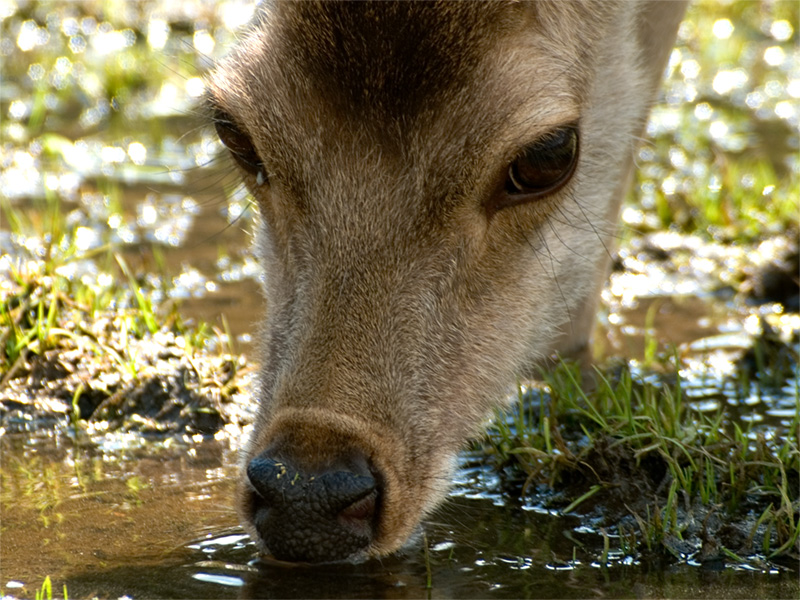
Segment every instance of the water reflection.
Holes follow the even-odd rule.
[[[722,569],[723,563],[658,565],[644,562],[619,548],[619,535],[610,534],[611,548],[603,565],[595,557],[604,537],[576,516],[541,509],[538,505],[514,500],[500,491],[496,472],[481,465],[479,455],[463,454],[460,473],[450,500],[424,525],[424,531],[403,554],[361,564],[306,567],[272,563],[257,559],[254,545],[238,526],[230,504],[236,469],[235,454],[224,441],[205,440],[145,439],[132,434],[108,434],[102,447],[67,438],[5,436],[0,442],[3,451],[2,482],[3,539],[2,552],[5,593],[25,598],[49,573],[58,591],[65,582],[71,597],[99,596],[104,597],[302,598],[319,597],[414,598],[623,597],[694,595],[695,590],[713,590],[725,597],[780,597],[800,591],[794,574],[778,568],[750,563],[747,569]]]

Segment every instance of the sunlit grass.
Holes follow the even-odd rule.
[[[655,107],[648,129],[648,138],[638,157],[636,183],[630,202],[653,218],[639,216],[632,225],[697,232],[723,240],[752,240],[796,226],[799,207],[797,192],[800,187],[800,163],[797,159],[800,116],[800,57],[796,44],[800,10],[796,2],[693,2],[680,31],[678,45],[672,54],[660,104]]]
[[[64,408],[67,421],[77,430],[85,427],[89,418],[117,419],[116,407],[138,384],[145,385],[152,377],[170,378],[169,358],[188,362],[199,380],[193,387],[209,398],[208,402],[229,401],[240,389],[241,381],[236,375],[244,362],[231,354],[233,343],[225,339],[230,331],[219,331],[205,324],[194,325],[183,320],[175,302],[165,302],[164,278],[134,271],[111,241],[112,229],[95,227],[89,237],[96,242],[85,246],[80,242],[80,221],[70,222],[68,215],[49,211],[45,219],[32,219],[7,203],[2,207],[8,223],[12,223],[11,238],[6,241],[9,252],[0,259],[3,278],[0,282],[0,386],[15,402],[35,406],[43,383],[36,383],[44,376],[46,390],[51,377],[63,388],[54,395],[71,397],[71,405]],[[197,405],[186,410],[203,412],[207,407]],[[162,365],[159,350],[168,352]],[[77,379],[66,380],[78,368]]]
[[[644,481],[656,477],[647,487],[654,488],[643,513],[640,498],[629,498],[629,507],[639,526],[639,538],[649,550],[670,549],[664,540],[684,533],[686,519],[678,516],[678,507],[700,505],[724,518],[738,520],[756,508],[761,516],[750,532],[751,547],[758,531],[761,546],[750,549],[769,559],[796,552],[800,525],[800,504],[794,492],[800,482],[800,408],[789,426],[775,437],[749,431],[729,416],[723,403],[713,414],[692,409],[683,391],[680,376],[670,383],[662,377],[635,378],[627,364],[596,373],[594,390],[587,392],[577,365],[562,362],[555,368],[542,374],[544,383],[521,388],[511,416],[499,414],[487,437],[496,466],[524,474],[523,495],[534,484],[544,483],[556,489],[568,488],[574,493],[561,508],[566,513],[581,509],[581,505],[593,498],[606,505],[620,502],[614,491],[624,479]],[[607,462],[620,469],[619,480],[608,479]]]
[[[159,328],[149,297],[153,293],[135,279],[126,266],[120,270],[107,272],[98,270],[96,265],[103,263],[103,255],[113,256],[113,249],[108,244],[82,252],[78,247],[76,229],[68,227],[62,214],[52,211],[43,223],[28,222],[23,228],[24,215],[7,204],[2,213],[13,226],[12,232],[17,238],[16,253],[5,255],[3,267],[10,278],[0,291],[0,318],[5,333],[3,351],[0,355],[0,372],[10,370],[23,354],[31,352],[40,355],[60,346],[65,339],[87,336],[95,350],[110,355],[122,366],[130,363],[133,357],[125,356],[125,338],[129,334],[141,339],[146,332],[154,333]],[[90,333],[92,326],[101,316],[108,318],[110,312],[124,333],[120,352],[106,345]],[[177,315],[165,315],[164,321],[177,319]],[[129,287],[121,287],[118,282],[126,279]],[[124,260],[117,255],[120,265],[125,265]]]
[[[53,593],[51,580],[49,576],[46,576],[44,580],[40,589],[35,591],[35,600],[53,600]],[[65,583],[62,590],[63,596],[63,600],[68,600],[68,596],[67,587]]]

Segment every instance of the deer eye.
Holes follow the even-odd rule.
[[[517,204],[541,197],[557,191],[570,179],[574,172],[578,156],[579,139],[577,126],[571,125],[553,130],[535,142],[526,147],[509,166],[505,183],[506,200],[498,208],[506,205]]]
[[[235,161],[248,173],[255,176],[259,185],[266,181],[264,165],[255,148],[250,137],[237,125],[229,114],[219,109],[215,109],[213,119],[216,131],[222,143],[227,147]]]

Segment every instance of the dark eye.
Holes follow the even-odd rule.
[[[214,113],[214,124],[218,135],[222,143],[226,146],[237,163],[247,172],[255,176],[259,185],[265,182],[264,166],[249,136],[243,131],[238,126],[228,114],[217,108]]]
[[[578,155],[578,131],[576,126],[566,126],[554,130],[527,147],[509,166],[505,183],[506,201],[500,205],[515,204],[550,194],[561,188],[571,177],[574,172]]]

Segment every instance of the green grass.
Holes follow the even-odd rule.
[[[719,2],[707,0],[692,3],[671,61],[661,103],[655,107],[651,135],[637,161],[638,168],[629,205],[652,215],[651,226],[657,229],[671,228],[727,241],[750,241],[797,226],[800,171],[795,157],[798,143],[797,122],[797,101],[786,89],[790,65],[797,62],[795,51],[800,10],[797,2]],[[768,24],[781,20],[795,29],[790,39],[773,39]],[[734,28],[730,38],[717,38],[714,25],[726,18]],[[730,72],[740,72],[740,78],[732,88],[716,85],[717,77]],[[764,57],[770,47],[786,54],[782,64],[770,65]]]
[[[35,600],[53,600],[52,585],[51,581],[49,576],[46,576],[44,580],[41,588],[35,592]],[[63,600],[68,600],[68,596],[67,587],[64,583],[63,590]]]
[[[510,418],[501,413],[488,434],[489,452],[497,468],[521,474],[523,495],[533,488],[533,484],[545,484],[562,492],[560,499],[562,512],[590,512],[595,507],[621,506],[619,512],[633,513],[639,532],[627,532],[651,551],[669,551],[669,539],[686,535],[685,506],[706,515],[717,511],[720,518],[740,521],[756,510],[760,516],[750,531],[748,542],[752,553],[760,552],[769,559],[798,552],[800,529],[800,504],[796,492],[800,479],[800,408],[790,427],[771,440],[763,433],[752,435],[728,415],[723,401],[715,413],[692,411],[678,376],[635,377],[627,364],[596,373],[594,390],[589,393],[576,365],[563,362],[543,375],[543,382],[534,394],[522,391]],[[753,543],[757,536],[761,541],[757,548]],[[624,537],[625,526],[616,530]]]
[[[127,342],[130,335],[140,340],[147,333],[154,333],[162,326],[172,325],[181,330],[181,324],[177,312],[157,317],[149,297],[154,291],[135,279],[120,255],[115,255],[121,270],[93,279],[70,277],[68,267],[76,261],[92,258],[93,253],[87,254],[77,252],[68,234],[59,236],[64,223],[56,217],[48,226],[51,232],[42,234],[44,260],[37,261],[34,256],[11,265],[12,286],[0,298],[0,330],[4,331],[0,355],[0,373],[7,374],[30,353],[41,356],[50,350],[68,346],[80,338],[87,341],[94,352],[108,356],[133,376],[136,372],[136,361]],[[114,345],[91,331],[90,327],[102,317],[113,319],[121,335]],[[16,211],[6,206],[3,214],[13,216]],[[128,288],[117,286],[120,280],[127,281]]]
[[[175,303],[156,299],[168,297],[163,282],[168,279],[133,271],[119,249],[109,243],[89,250],[81,250],[76,243],[76,225],[68,222],[66,215],[55,211],[42,213],[48,217],[37,222],[5,202],[0,207],[14,237],[14,258],[6,262],[7,276],[0,292],[0,390],[15,381],[25,381],[39,369],[63,382],[70,381],[66,388],[53,393],[60,397],[70,396],[67,417],[73,428],[80,429],[98,407],[112,408],[130,394],[137,385],[147,385],[148,378],[169,376],[168,367],[158,368],[157,349],[170,340],[171,352],[190,364],[200,379],[196,385],[186,381],[188,388],[228,402],[239,389],[238,371],[243,362],[231,354],[233,347],[229,331],[221,331],[202,323],[194,325],[183,320]],[[65,378],[56,372],[63,368],[80,370],[79,378]],[[26,404],[38,396],[38,384],[28,383]],[[119,373],[108,386],[102,377],[113,373]],[[97,225],[102,236],[110,237],[110,230]],[[87,272],[80,269],[87,264],[93,265]],[[62,355],[74,356],[62,361]]]

